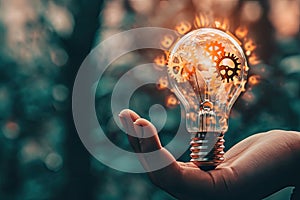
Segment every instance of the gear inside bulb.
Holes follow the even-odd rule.
[[[225,33],[216,29],[210,29],[209,31],[205,31],[201,33],[197,30],[193,31],[186,35],[176,44],[171,52],[168,62],[168,72],[170,76],[180,83],[190,80],[193,75],[195,76],[197,70],[201,72],[203,80],[209,81],[215,77],[227,83],[232,82],[236,78],[238,81],[241,69],[241,64],[244,59],[240,49],[237,48],[236,44],[233,44],[233,38]]]
[[[191,150],[191,161],[202,168],[205,167],[213,168],[223,161],[224,147],[224,141],[223,137],[228,128],[228,119],[230,110],[233,104],[243,89],[243,84],[246,80],[247,66],[245,55],[239,42],[229,34],[223,31],[212,28],[201,28],[190,32],[184,36],[173,46],[168,58],[168,63],[167,63],[169,79],[170,84],[174,92],[184,107],[186,112],[186,125],[188,132],[192,133]]]
[[[240,71],[240,69],[239,67],[241,63],[237,60],[240,60],[233,54],[228,53],[227,55],[222,55],[216,62],[216,72],[218,73],[218,77],[221,77],[222,80],[226,80],[227,82],[232,81],[233,81],[233,78],[239,76],[238,71]]]

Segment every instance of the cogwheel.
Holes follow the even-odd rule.
[[[211,58],[212,61],[215,61],[219,59],[224,53],[224,51],[225,47],[221,45],[223,44],[221,43],[216,42],[218,41],[213,41],[211,42],[206,44],[205,49],[205,50]]]
[[[216,61],[216,69],[218,76],[222,78],[222,80],[227,80],[227,82],[232,81],[235,76],[238,76],[238,72],[240,69],[239,67],[241,63],[238,62],[238,57],[233,54],[228,53],[226,56],[225,53]]]
[[[184,82],[188,80],[192,73],[194,73],[194,67],[190,67],[188,63],[185,61],[184,61],[182,57],[177,55],[174,55],[172,59],[168,61],[168,72],[171,77],[175,79],[176,79],[177,82]]]

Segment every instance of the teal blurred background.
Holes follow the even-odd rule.
[[[195,13],[211,12],[218,17],[229,17],[236,24],[245,24],[258,45],[258,54],[262,63],[251,66],[249,74],[252,81],[247,84],[247,91],[240,96],[231,113],[229,128],[226,138],[226,148],[253,134],[273,129],[300,130],[300,0],[228,1],[212,0],[146,0],[52,0],[0,0],[0,160],[0,199],[9,200],[77,199],[100,200],[112,200],[125,199],[130,200],[147,199],[156,200],[173,198],[163,191],[152,185],[146,175],[120,172],[105,166],[91,156],[81,143],[73,123],[71,104],[72,89],[76,74],[82,62],[93,47],[113,34],[136,27],[145,26],[157,26],[173,28],[178,20],[194,18]],[[133,52],[122,57],[111,65],[97,87],[96,106],[99,121],[107,136],[119,147],[132,151],[125,135],[114,122],[110,108],[111,93],[115,84],[122,75],[136,64],[146,63],[152,60],[155,53],[151,52]],[[146,118],[150,118],[148,111],[152,104],[165,105],[166,98],[171,91],[157,89],[154,85],[141,88],[132,97],[130,107]],[[166,107],[169,119],[160,134],[163,144],[167,144],[176,132],[180,121],[180,106]],[[273,200],[289,199],[290,188],[269,198]],[[189,159],[188,152],[179,159],[186,161]]]

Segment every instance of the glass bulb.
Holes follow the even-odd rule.
[[[248,69],[245,55],[238,41],[232,36],[220,30],[212,28],[201,28],[188,33],[175,44],[171,51],[168,62],[168,75],[170,84],[174,92],[184,107],[186,112],[186,124],[188,132],[192,133],[193,138],[191,144],[192,160],[199,165],[211,165],[215,166],[223,160],[223,154],[224,144],[223,136],[228,128],[228,117],[232,106],[243,89],[246,82],[247,70]]]

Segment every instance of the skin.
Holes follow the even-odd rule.
[[[209,171],[203,171],[191,162],[178,162],[167,150],[162,147],[155,127],[148,121],[142,118],[133,111],[126,109],[119,114],[120,120],[128,134],[128,138],[131,145],[136,153],[145,153],[161,149],[160,159],[165,159],[173,163],[162,169],[147,173],[153,183],[173,196],[178,199],[203,199],[207,200],[214,199],[235,199],[252,200],[264,198],[288,186],[295,186],[299,185],[300,175],[299,171],[300,167],[300,133],[293,131],[274,130],[264,133],[255,134],[238,143],[225,153],[225,160],[216,169]],[[144,168],[147,170],[151,164],[150,160],[142,155],[138,155],[139,159]],[[144,133],[152,137],[140,138]]]

